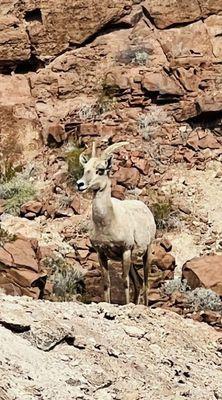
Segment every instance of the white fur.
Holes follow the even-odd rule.
[[[126,302],[129,302],[129,273],[134,283],[135,291],[135,302],[139,302],[141,279],[134,265],[142,260],[144,269],[144,301],[147,305],[147,297],[149,261],[150,246],[155,237],[156,229],[154,218],[150,210],[142,201],[134,200],[120,200],[111,197],[111,183],[106,169],[110,163],[107,161],[113,151],[127,142],[120,142],[107,149],[100,158],[94,157],[85,162],[82,156],[80,160],[84,165],[84,177],[77,182],[80,190],[89,190],[93,191],[92,216],[93,227],[90,236],[91,241],[98,254],[100,264],[104,271],[105,287],[105,295],[106,301],[110,301],[110,283],[108,262],[109,258],[118,261],[122,261],[123,267],[123,277],[125,288],[126,298]],[[104,173],[101,177],[97,172],[104,168]]]

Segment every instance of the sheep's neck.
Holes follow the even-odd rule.
[[[112,182],[108,181],[106,187],[101,191],[97,191],[94,195],[92,206],[92,216],[94,224],[99,228],[103,228],[105,226],[110,226],[111,223],[113,218],[113,207],[111,199],[111,183]]]

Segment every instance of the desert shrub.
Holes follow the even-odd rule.
[[[117,57],[116,61],[120,63],[125,64],[146,65],[150,55],[154,52],[151,51],[153,50],[147,49],[144,47],[139,47],[135,48],[129,48],[120,52]]]
[[[5,133],[0,135],[0,182],[9,181],[17,172],[21,170],[20,165],[18,161],[21,156],[22,152],[22,147],[19,143],[18,134],[12,135],[12,132],[3,132]]]
[[[169,280],[165,282],[164,283],[162,287],[164,293],[168,295],[170,295],[176,291],[183,293],[184,293],[191,289],[190,288],[188,285],[186,280],[182,280],[180,277],[176,277],[175,279]]]
[[[209,289],[203,288],[197,288],[192,291],[186,280],[182,280],[179,276],[173,279],[163,283],[162,288],[163,292],[167,295],[171,295],[175,292],[179,291],[181,293],[186,293],[187,299],[187,306],[192,310],[199,311],[203,310],[222,311],[222,302],[219,295]]]
[[[83,149],[79,147],[73,143],[68,145],[65,150],[65,158],[68,164],[68,170],[71,180],[75,183],[83,174],[83,168],[81,164],[79,162],[79,157],[83,150]]]
[[[95,116],[95,106],[90,104],[83,104],[80,108],[78,113],[79,115],[80,120],[84,121],[86,120],[93,119]]]
[[[116,108],[117,102],[117,98],[119,91],[119,87],[115,84],[110,82],[109,83],[107,78],[105,77],[101,82],[101,90],[95,105],[95,111],[96,115],[101,115],[107,112],[111,111]]]
[[[74,265],[71,265],[64,260],[64,258],[60,257],[50,258],[48,257],[43,260],[43,264],[47,269],[50,276],[50,280],[53,284],[54,300],[55,298],[59,301],[72,301],[76,295],[82,293],[84,288],[84,278],[83,271],[78,267]]]
[[[1,227],[0,228],[0,246],[4,246],[4,244],[12,241],[16,240],[16,235],[9,234],[8,232]]]
[[[171,199],[167,199],[163,200],[159,199],[150,206],[151,209],[153,213],[157,228],[158,229],[165,230],[180,229],[181,224],[177,212],[173,210],[172,205]]]
[[[216,294],[216,293],[209,289],[203,288],[197,288],[187,293],[189,294],[188,295],[188,300],[192,308],[196,310],[207,310],[218,311],[222,311],[222,302],[219,295]]]
[[[4,208],[6,212],[15,215],[19,215],[21,206],[25,203],[31,200],[35,197],[36,192],[33,183],[23,178],[22,175],[16,175],[8,182],[0,184],[0,198],[5,200]]]
[[[144,139],[146,140],[150,140],[155,133],[158,127],[162,125],[167,119],[167,113],[159,108],[154,107],[149,110],[147,114],[143,114],[139,116],[137,123],[139,131],[141,132]]]

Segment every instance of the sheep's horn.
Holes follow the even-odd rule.
[[[92,152],[91,157],[96,157],[96,144],[97,143],[93,142],[92,147]]]
[[[105,158],[109,155],[113,153],[114,151],[123,146],[125,146],[129,144],[130,143],[126,141],[122,141],[122,142],[115,143],[110,146],[102,153],[102,157]]]

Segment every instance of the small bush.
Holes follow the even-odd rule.
[[[144,47],[138,47],[136,48],[129,48],[120,52],[117,58],[117,62],[124,64],[146,65],[147,61],[148,61],[149,57],[153,52],[153,51]]]
[[[171,201],[166,199],[165,201],[158,200],[157,202],[153,203],[150,207],[153,213],[157,228],[158,229],[172,230],[173,229],[179,229],[181,225],[179,218],[177,215],[177,212],[172,209],[172,203]]]
[[[95,111],[96,115],[101,115],[107,112],[114,110],[117,104],[117,100],[116,96],[118,95],[119,91],[119,87],[116,85],[112,83],[107,81],[107,78],[106,78],[102,80],[101,87],[101,91],[98,97],[97,101],[95,105]]]
[[[148,112],[148,114],[144,114],[140,115],[137,122],[139,130],[142,134],[143,138],[146,140],[150,140],[151,138],[155,133],[158,127],[165,122],[166,122],[167,118],[167,113],[162,110],[159,108],[151,108]]]
[[[3,132],[5,133],[0,135],[0,183],[2,183],[11,180],[13,176],[15,176],[16,172],[20,171],[21,169],[20,165],[19,165],[18,161],[22,154],[22,147],[19,142],[18,134],[12,135],[12,132]]]
[[[4,244],[12,241],[16,240],[16,235],[9,234],[9,233],[2,228],[0,226],[0,246],[4,246]]]
[[[26,180],[20,176],[15,176],[8,182],[0,184],[0,198],[6,200],[4,207],[5,212],[15,215],[19,215],[21,206],[25,203],[31,200],[35,197],[36,192],[33,184]]]
[[[178,277],[163,283],[162,288],[163,292],[167,295],[171,295],[178,290],[181,293],[186,293],[187,299],[187,305],[191,311],[196,311],[207,310],[218,311],[222,312],[222,302],[219,295],[209,289],[203,288],[197,288],[192,291],[186,280],[182,281],[180,277]]]
[[[94,118],[95,116],[95,107],[93,105],[85,104],[81,106],[78,113],[79,115],[80,120],[84,121],[86,120],[90,120]]]
[[[81,294],[83,292],[84,284],[84,278],[83,271],[79,268],[74,265],[73,266],[68,263],[61,257],[54,258],[46,258],[43,260],[43,264],[49,272],[50,280],[53,284],[53,292],[56,297],[59,301],[72,301],[77,294]]]
[[[165,294],[170,295],[176,291],[183,293],[184,293],[191,289],[190,288],[188,285],[186,280],[184,280],[182,281],[180,277],[178,277],[171,280],[165,281],[162,287],[162,288]]]
[[[70,175],[71,179],[74,183],[83,175],[83,168],[81,164],[79,162],[79,157],[83,150],[83,149],[78,147],[74,144],[69,144],[65,150],[65,158],[68,164],[68,171]]]
[[[188,299],[191,306],[194,310],[207,310],[218,311],[222,311],[222,302],[219,295],[216,294],[216,293],[209,289],[203,288],[197,288],[188,293]]]

